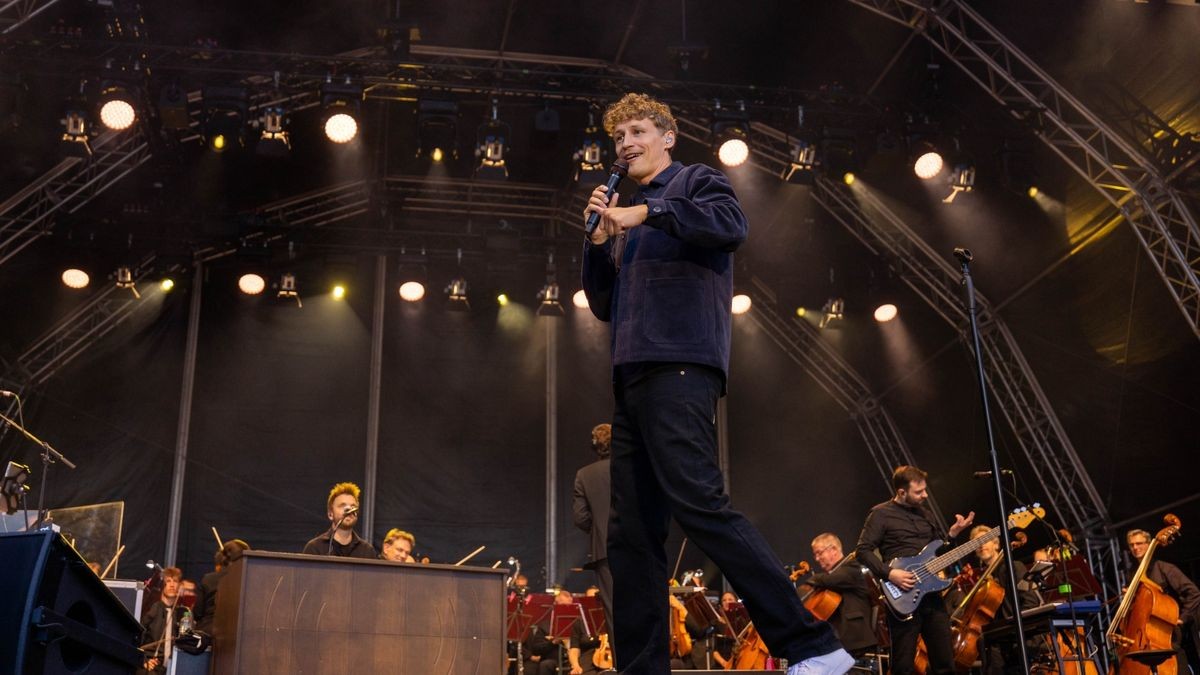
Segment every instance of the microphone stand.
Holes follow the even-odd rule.
[[[1005,504],[1001,470],[994,435],[990,412],[989,401],[977,315],[976,295],[973,280],[970,271],[970,263],[974,257],[967,248],[954,248],[954,254],[960,263],[966,294],[968,312],[975,356],[978,383],[982,402],[995,494],[1001,519],[1007,520],[1007,509]],[[1009,555],[1010,561],[1007,565],[1008,589],[1013,602],[1013,614],[1023,671],[1029,673],[1029,665],[1023,620],[1021,613],[1015,571]],[[1002,552],[1011,552],[1012,548],[1007,522],[1003,522],[999,528],[1003,543]]]
[[[38,506],[37,504],[38,517],[33,526],[29,526],[26,516],[26,530],[43,529],[51,525],[47,510],[44,505],[45,494],[47,485],[50,465],[57,461],[73,470],[77,468],[75,464],[68,459],[47,442],[42,440],[33,434],[24,427],[1,413],[0,419],[16,429],[32,442],[41,447],[41,457],[43,468],[43,473],[41,483],[39,487]]]
[[[357,509],[355,509],[350,511],[344,512],[342,516],[334,523],[329,532],[330,540],[326,555],[332,555],[332,549],[334,541],[334,536],[337,530],[347,517],[353,513],[357,513]]]

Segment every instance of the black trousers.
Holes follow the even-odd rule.
[[[955,672],[949,613],[942,595],[934,593],[924,596],[913,615],[908,621],[901,621],[892,614],[888,613],[888,625],[891,642],[891,671],[893,675],[909,675],[915,671],[914,662],[917,650],[918,636],[923,638],[928,652],[929,666],[927,671],[928,675],[951,675]]]
[[[682,365],[674,369],[657,371],[617,390],[613,429],[611,468],[613,505],[608,542],[608,557],[614,581],[614,648],[618,670],[627,675],[658,675],[669,672],[669,606],[666,595],[670,571],[664,547],[671,517],[675,518],[691,541],[715,562],[745,602],[749,614],[772,654],[795,662],[834,651],[840,646],[828,624],[815,619],[802,605],[780,562],[756,528],[740,513],[732,509],[718,464],[715,414],[722,387],[721,374],[702,366]]]

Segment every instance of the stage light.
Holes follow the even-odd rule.
[[[896,305],[891,303],[886,303],[878,306],[874,312],[874,317],[877,322],[884,323],[888,322],[894,319],[898,316],[898,309]]]
[[[92,150],[87,131],[86,114],[80,109],[71,109],[66,112],[63,122],[65,128],[61,140],[64,153],[70,156],[86,158],[91,156]]]
[[[509,300],[508,296],[504,293],[499,293],[496,298],[498,304],[503,307],[509,305]]]
[[[737,110],[722,110],[718,101],[713,112],[713,121],[711,127],[714,150],[722,164],[728,167],[735,167],[745,163],[749,156],[749,122],[743,102],[739,101]]]
[[[540,302],[539,306],[536,312],[537,316],[564,316],[565,312],[560,302],[560,290],[558,284],[551,279],[547,279],[546,283],[538,293],[537,298]]]
[[[258,156],[277,158],[284,158],[288,156],[291,150],[290,133],[284,128],[287,122],[283,114],[282,108],[276,107],[271,107],[264,110],[260,122],[262,129],[258,144],[255,149]]]
[[[581,309],[587,309],[589,306],[588,300],[584,290],[579,290],[574,293],[572,297],[572,302],[575,307]]]
[[[177,82],[169,82],[161,88],[157,107],[161,128],[179,131],[188,130],[191,126],[192,121],[188,108],[187,91]]]
[[[851,172],[846,172],[843,176],[843,182],[847,185],[853,185],[856,179],[855,173]]]
[[[164,292],[170,292],[175,287],[175,283],[173,279],[169,278],[165,278],[160,281],[160,289]]]
[[[818,323],[819,328],[835,328],[839,327],[844,316],[844,299],[840,298],[829,298],[822,308],[822,316]]]
[[[455,311],[469,311],[469,303],[467,295],[468,289],[467,281],[462,276],[454,278],[445,289],[448,301],[448,309]]]
[[[588,110],[588,122],[582,133],[579,145],[572,158],[575,163],[575,167],[573,179],[578,183],[585,185],[603,184],[607,179],[606,164],[608,156],[608,139],[602,128],[596,123],[596,111],[593,107]]]
[[[265,279],[261,275],[254,273],[247,273],[240,276],[238,280],[238,287],[241,292],[250,295],[257,295],[263,292],[266,287]]]
[[[126,290],[130,290],[135,298],[140,299],[140,294],[137,289],[133,277],[131,268],[127,266],[121,266],[117,268],[115,285],[117,289]]]
[[[281,275],[277,293],[277,298],[282,299],[294,299],[298,307],[302,308],[302,302],[298,292],[295,274],[289,273],[285,273]]]
[[[781,177],[786,182],[794,184],[812,185],[814,181],[814,172],[819,164],[818,151],[816,145],[806,140],[798,140],[793,149],[793,156],[788,166]]]
[[[210,86],[203,89],[203,109],[202,130],[208,148],[215,152],[220,152],[243,145],[248,108],[248,91],[243,87]]]
[[[84,270],[77,268],[69,268],[64,271],[61,276],[62,282],[68,287],[74,289],[81,289],[87,287],[90,282],[90,276]]]
[[[950,182],[951,192],[942,202],[951,204],[959,193],[972,192],[975,182],[975,166],[968,164],[958,164],[953,169]]]
[[[940,153],[931,150],[923,153],[914,161],[914,171],[917,176],[924,180],[932,179],[942,172],[944,164],[943,158]]]
[[[741,294],[733,295],[731,306],[732,314],[739,315],[747,313],[752,308],[752,300],[749,295]]]
[[[803,318],[807,316],[807,309],[801,306],[802,307],[797,307],[796,312],[797,317]]]
[[[434,162],[441,162],[448,156],[452,159],[458,158],[457,141],[457,124],[459,112],[457,103],[452,101],[419,100],[417,114],[418,144],[417,157],[427,156]]]
[[[110,85],[102,86],[99,98],[99,116],[102,123],[111,130],[120,131],[130,128],[138,120],[132,92],[124,86]]]
[[[475,153],[480,162],[475,171],[475,177],[480,178],[498,180],[508,179],[508,169],[506,164],[507,140],[511,134],[510,126],[498,120],[498,102],[493,98],[490,120],[481,125],[477,132],[477,145]]]
[[[331,290],[331,296],[336,300],[341,300],[345,298],[347,292],[346,288],[342,285],[334,285]]]
[[[360,85],[353,85],[347,77],[344,83],[333,83],[329,77],[321,88],[322,105],[324,110],[323,127],[327,138],[332,142],[339,144],[349,143],[357,136],[359,124],[358,117],[364,90]]]
[[[1031,184],[1026,191],[1026,194],[1031,198],[1036,198],[1040,193],[1038,187]]]
[[[424,298],[425,292],[425,285],[416,281],[408,281],[400,285],[399,290],[399,294],[402,299],[408,302],[417,302]]]

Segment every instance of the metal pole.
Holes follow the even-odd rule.
[[[557,482],[558,478],[557,453],[557,344],[558,318],[552,317],[542,317],[546,327],[546,381],[545,386],[546,408],[546,533],[545,572],[547,585],[557,581]]]
[[[719,468],[722,474],[724,490],[726,494],[731,496],[731,486],[729,452],[727,414],[727,397],[721,397],[717,402],[716,417],[717,443]],[[727,578],[722,575],[722,593],[733,590]]]
[[[365,467],[365,478],[366,504],[362,505],[365,511],[362,521],[362,534],[369,541],[373,540],[375,515],[379,434],[381,394],[383,339],[386,301],[387,254],[377,255],[371,342],[368,410]]]
[[[181,388],[180,403],[170,504],[167,521],[168,527],[166,547],[164,558],[167,567],[175,566],[179,535],[189,436],[201,310],[204,267],[202,262],[196,262],[191,291]]]

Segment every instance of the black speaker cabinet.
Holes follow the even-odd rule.
[[[131,674],[141,665],[139,646],[141,625],[87,566],[84,560],[54,532],[0,534],[0,627],[0,675],[50,675],[84,673],[90,675]]]

